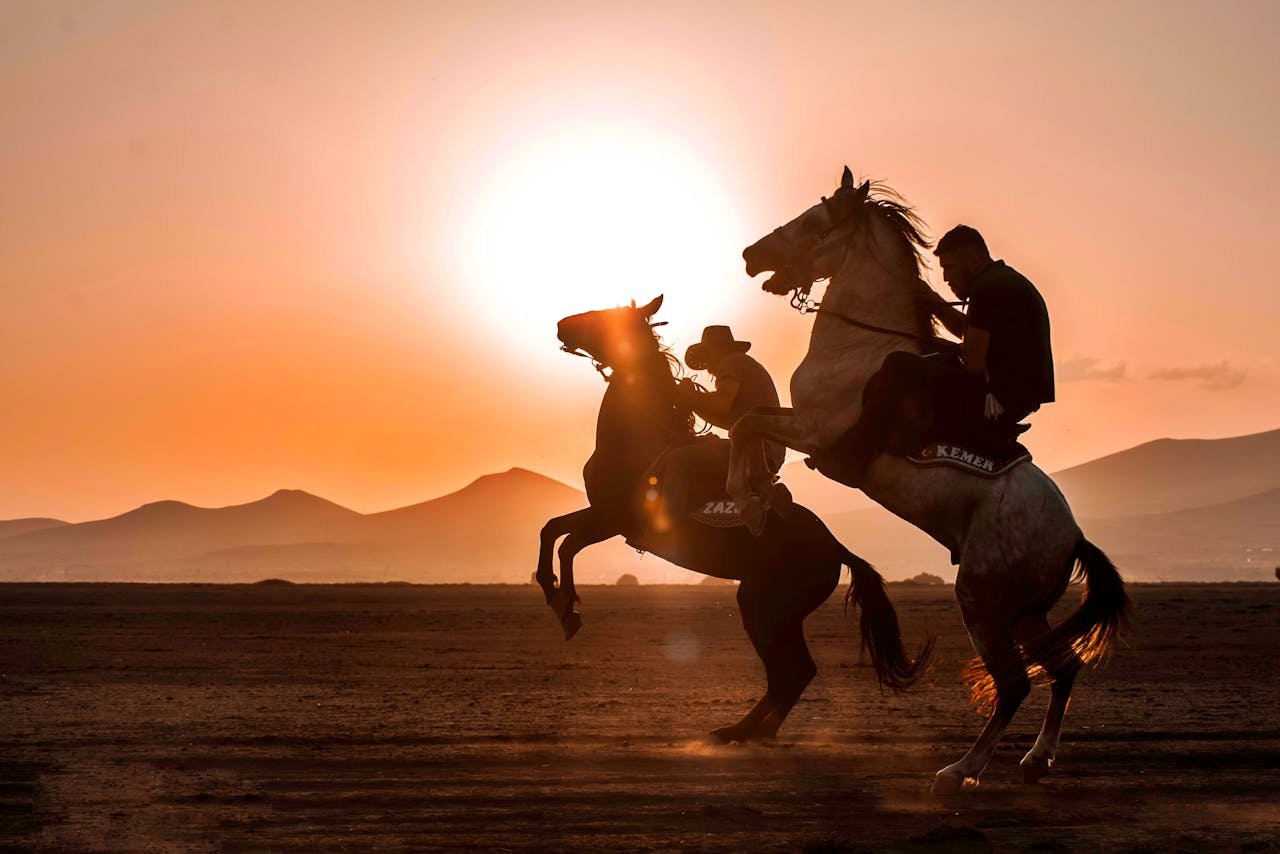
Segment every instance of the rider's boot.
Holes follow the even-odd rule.
[[[763,532],[767,515],[767,510],[759,496],[753,494],[744,501],[738,503],[738,510],[739,516],[747,530],[755,537],[759,537]]]
[[[769,505],[781,518],[789,518],[795,506],[794,499],[788,487],[783,482],[779,481],[772,484]]]

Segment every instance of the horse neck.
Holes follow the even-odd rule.
[[[612,374],[602,402],[597,424],[597,451],[603,446],[611,447],[628,446],[642,456],[651,446],[660,451],[671,440],[668,413],[674,398],[674,381],[670,364],[656,347],[652,354],[646,353],[634,364],[625,368],[616,368]]]
[[[900,350],[921,352],[921,342],[908,337],[863,329],[840,318],[840,314],[870,325],[914,335],[920,333],[917,299],[920,288],[918,271],[911,252],[902,244],[902,238],[873,213],[870,218],[870,231],[857,234],[851,240],[842,265],[830,281],[822,298],[823,311],[816,316],[807,354],[791,379],[792,404],[799,410],[810,409],[842,432],[861,417],[861,390],[889,353]]]

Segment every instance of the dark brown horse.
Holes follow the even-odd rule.
[[[908,658],[902,646],[897,617],[879,575],[870,565],[846,549],[812,512],[795,504],[784,516],[773,516],[760,539],[752,536],[744,526],[718,527],[683,518],[657,524],[649,511],[659,490],[659,470],[652,466],[668,446],[693,440],[690,415],[677,405],[673,358],[664,351],[650,324],[662,297],[645,306],[616,308],[575,315],[560,321],[557,333],[565,351],[589,356],[607,377],[607,387],[598,417],[595,451],[583,469],[589,507],[551,520],[543,527],[536,578],[570,639],[581,626],[573,577],[573,559],[582,549],[621,534],[634,546],[690,570],[741,582],[737,597],[745,629],[767,672],[765,697],[737,724],[717,729],[712,735],[726,742],[773,737],[817,671],[803,635],[803,621],[836,590],[842,565],[851,568],[852,580],[847,602],[861,608],[861,640],[881,684],[897,690],[911,686],[925,668],[933,643],[928,640],[914,660]],[[554,575],[552,553],[560,536],[560,585]]]

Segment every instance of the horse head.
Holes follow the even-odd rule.
[[[754,277],[766,271],[775,273],[761,287],[768,292],[783,295],[798,288],[806,289],[816,281],[831,277],[839,269],[846,240],[843,239],[849,227],[859,222],[871,189],[870,180],[857,185],[850,169],[845,166],[839,186],[830,198],[823,196],[819,202],[745,249],[743,255],[748,276]]]
[[[565,352],[587,356],[600,365],[616,369],[623,368],[646,353],[657,349],[657,343],[653,333],[651,319],[662,304],[664,296],[660,295],[645,305],[638,307],[634,305],[585,312],[566,317],[557,323],[557,336]]]

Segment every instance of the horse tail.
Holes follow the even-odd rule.
[[[1128,632],[1132,607],[1123,580],[1115,566],[1104,552],[1082,536],[1071,556],[1075,564],[1072,580],[1085,582],[1085,589],[1078,609],[1048,632],[1027,643],[1023,648],[1025,660],[1034,668],[1050,674],[1072,670],[1082,665],[1097,664],[1105,661]]]
[[[861,608],[860,631],[862,652],[869,655],[880,686],[897,691],[911,687],[928,669],[936,638],[928,636],[914,659],[909,660],[903,646],[897,614],[886,592],[883,578],[869,563],[846,549],[842,561],[851,571],[851,584],[845,600],[846,614],[850,608]]]

